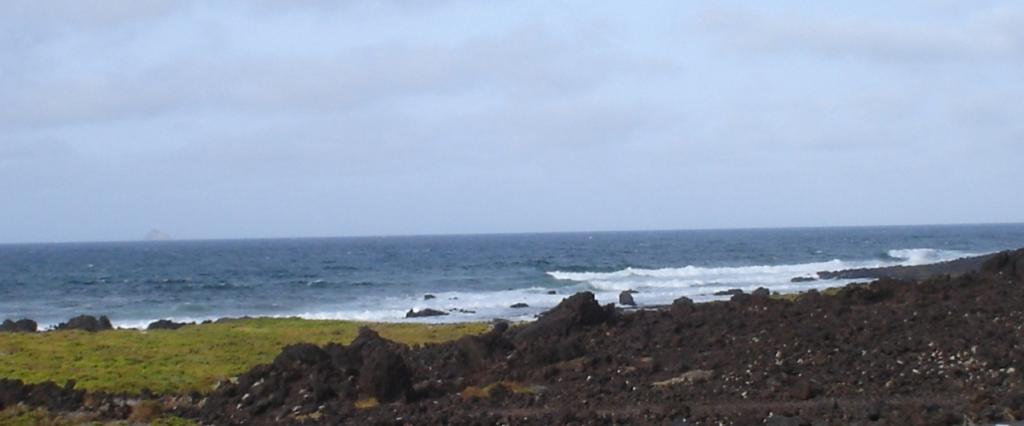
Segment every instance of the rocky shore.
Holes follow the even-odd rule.
[[[1024,265],[1024,250],[990,255],[969,270],[910,280],[883,278],[869,284],[853,284],[826,295],[812,291],[793,298],[778,298],[765,294],[735,294],[730,301],[695,304],[683,297],[664,309],[623,311],[612,305],[600,306],[589,293],[575,294],[533,322],[519,327],[497,322],[489,332],[447,343],[411,347],[386,340],[367,328],[349,345],[291,345],[270,364],[258,366],[207,394],[154,396],[163,410],[207,424],[757,424],[788,425],[837,424],[935,425],[987,424],[1024,419]],[[22,403],[69,411],[90,409],[86,402],[98,400],[67,386],[1,381],[0,408]],[[121,419],[133,410],[112,410],[110,416]]]

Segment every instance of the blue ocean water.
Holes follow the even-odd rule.
[[[714,292],[731,288],[753,289],[760,286],[783,292],[842,285],[849,281],[789,282],[795,276],[812,276],[816,271],[900,264],[921,264],[1024,246],[1024,224],[994,225],[719,230],[401,237],[0,245],[0,318],[32,318],[48,326],[78,314],[108,315],[117,326],[138,327],[160,317],[186,321],[242,316],[299,316],[307,318],[400,321],[411,307],[452,311],[452,315],[420,321],[467,321],[496,318],[527,319],[556,304],[567,295],[580,290],[594,291],[602,303],[615,302],[621,289],[638,290],[634,297],[641,306],[665,304],[684,294],[699,301],[716,299]],[[525,302],[530,308],[512,309],[510,304]]]

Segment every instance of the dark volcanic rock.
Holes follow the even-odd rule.
[[[554,290],[550,290],[546,292],[546,294],[550,295],[554,295],[558,293]]]
[[[810,282],[817,281],[817,278],[813,277],[809,277],[799,276],[797,277],[793,277],[790,281],[790,282],[795,283]]]
[[[190,323],[182,323],[176,322],[169,320],[162,319],[151,323],[147,326],[146,330],[176,330],[187,325],[190,325]]]
[[[36,322],[30,319],[22,319],[17,321],[13,321],[7,318],[0,326],[0,332],[26,332],[28,333],[37,332],[38,326]]]
[[[1013,251],[1005,251],[989,256],[981,266],[980,268],[983,273],[999,275],[1005,276],[1020,281],[1024,281],[1024,249]]]
[[[286,347],[271,364],[258,366],[238,378],[237,383],[226,382],[215,391],[200,408],[199,417],[205,422],[216,424],[265,423],[259,419],[277,419],[273,422],[294,423],[296,417],[307,416],[326,407],[350,404],[357,399],[372,398],[382,403],[406,400],[413,396],[412,373],[404,357],[407,347],[382,338],[375,332],[363,326],[354,341],[348,347],[331,343],[322,348],[311,344],[297,344]],[[292,421],[284,421],[285,417],[292,417]]]
[[[687,296],[683,296],[674,300],[670,307],[670,311],[677,314],[684,314],[692,312],[695,308],[695,302]]]
[[[756,297],[768,297],[772,294],[771,293],[769,289],[762,287],[760,287],[756,289],[751,293],[751,296]]]
[[[562,336],[580,328],[605,323],[614,316],[614,306],[610,305],[603,307],[598,303],[591,292],[581,292],[563,300],[559,305],[542,314],[538,320],[522,328],[516,337],[520,340],[526,340],[539,337]]]
[[[516,303],[512,305],[510,305],[510,308],[528,308],[529,306],[528,304],[524,303]]]
[[[106,316],[101,316],[98,318],[87,315],[80,315],[69,320],[65,323],[61,323],[54,329],[59,330],[81,330],[91,332],[109,330],[113,329],[111,322]]]
[[[733,301],[696,304],[681,297],[668,309],[623,311],[600,306],[590,293],[575,294],[531,324],[513,328],[502,322],[485,334],[411,349],[365,331],[350,345],[288,347],[272,365],[259,366],[214,392],[201,408],[200,424],[528,424],[767,424],[786,425],[841,424],[934,425],[990,424],[1024,419],[1024,333],[1024,286],[1020,274],[1024,252],[997,257],[977,272],[915,281],[888,279],[840,288],[831,297],[812,291],[792,299],[776,299],[743,294]],[[380,406],[355,405],[369,397],[379,400]]]
[[[619,296],[619,304],[624,305],[635,306],[636,304],[633,298],[631,291],[627,290],[620,293]]]
[[[1008,251],[991,255],[964,258],[938,263],[914,266],[898,266],[874,268],[861,268],[836,271],[822,271],[816,274],[822,279],[874,279],[887,278],[905,280],[921,280],[942,275],[958,276],[980,270],[986,261],[1004,254],[1008,256]]]
[[[769,426],[802,426],[806,424],[811,424],[808,422],[804,422],[801,418],[794,416],[780,416],[774,415],[764,419],[763,424]]]
[[[375,398],[381,402],[391,402],[403,399],[412,392],[411,373],[402,355],[404,346],[381,338],[378,333],[366,327],[361,327],[358,336],[347,348],[349,365],[359,365],[358,388],[362,395]]]
[[[431,294],[425,294],[424,296],[424,300],[428,300],[435,299],[436,297],[435,295]]]
[[[728,290],[714,292],[713,295],[718,296],[730,296],[741,295],[745,292],[741,289],[730,289]]]
[[[405,318],[417,318],[424,317],[441,316],[448,315],[448,313],[441,311],[428,308],[417,311],[411,309],[406,313]]]
[[[20,403],[36,407],[44,407],[52,411],[61,411],[66,412],[78,410],[82,405],[85,392],[74,389],[75,381],[68,381],[63,387],[57,386],[54,382],[50,381],[34,384],[26,384],[19,380],[4,379],[0,378],[0,409],[14,406]]]

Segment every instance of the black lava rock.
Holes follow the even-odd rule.
[[[416,318],[425,317],[442,316],[449,315],[448,313],[428,308],[417,311],[411,309],[406,313],[405,318]]]
[[[81,330],[91,332],[109,330],[114,329],[109,319],[105,316],[101,316],[98,318],[88,315],[80,315],[69,320],[65,323],[60,323],[56,328],[56,330]]]
[[[31,333],[37,331],[38,327],[37,323],[30,319],[25,319],[14,321],[7,319],[0,325],[0,332],[26,332]]]

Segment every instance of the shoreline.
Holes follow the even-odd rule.
[[[780,297],[793,298],[812,290],[821,292],[844,287],[851,284],[867,282],[883,278],[910,280],[920,280],[942,275],[958,276],[978,269],[987,260],[1000,252],[967,256],[955,259],[917,265],[887,265],[815,272],[813,277],[795,276],[790,279],[792,283],[818,283],[822,286],[812,285],[805,289],[776,291],[760,284],[725,289],[715,294],[697,298],[696,303],[704,303],[729,300],[732,294],[738,291],[749,293],[759,288],[763,288]],[[310,321],[343,321],[373,324],[455,324],[488,323],[496,321],[528,322],[534,320],[546,310],[513,317],[503,317],[460,319],[458,315],[461,308],[451,308],[444,312],[449,315],[432,317],[371,319],[346,317],[328,317],[322,313],[254,315],[193,318],[172,316],[138,320],[111,320],[114,329],[125,330],[145,330],[155,322],[164,321],[188,324],[203,324],[242,319],[300,319]],[[669,303],[640,304],[623,309],[658,309],[670,306]],[[36,324],[39,332],[53,331],[62,321]],[[547,294],[562,297],[570,296],[571,293],[556,294],[549,290]],[[415,304],[411,304],[409,309],[416,310]]]
[[[218,346],[233,340],[241,345],[220,355],[234,358],[255,342],[264,346],[259,358],[222,375],[222,380],[186,394],[168,388],[151,393],[143,388],[133,404],[105,414],[84,401],[113,401],[90,381],[44,387],[59,400],[78,403],[54,406],[30,396],[42,386],[0,380],[0,404],[10,395],[31,406],[48,407],[58,413],[83,410],[111,420],[127,418],[146,400],[160,406],[157,411],[206,424],[339,422],[386,425],[399,416],[416,422],[557,424],[656,423],[685,420],[692,423],[870,423],[881,419],[891,424],[932,424],[991,423],[1024,417],[1024,378],[1017,368],[1024,363],[1024,336],[1018,331],[1024,317],[1024,250],[991,254],[977,271],[907,282],[884,277],[870,283],[848,285],[824,294],[815,290],[792,297],[773,297],[767,293],[733,295],[725,302],[695,303],[683,296],[667,307],[624,310],[598,304],[591,293],[576,293],[534,321],[517,325],[477,323],[475,329],[441,335],[428,341],[397,343],[433,328],[441,330],[459,325],[375,324],[372,330],[348,321],[343,337],[330,321],[258,318],[230,320],[165,332],[40,333],[0,335],[0,341],[78,339],[75,345],[101,340],[109,358],[126,349],[106,340],[128,336],[128,341],[167,339],[150,348]],[[188,361],[156,357],[132,370],[125,364],[93,360],[79,373],[88,376],[101,372],[134,381],[136,391],[164,370],[159,361],[180,367]],[[268,329],[290,338],[270,345]],[[42,354],[27,361],[61,363]],[[230,338],[209,331],[240,333]],[[403,335],[387,328],[405,329]]]

